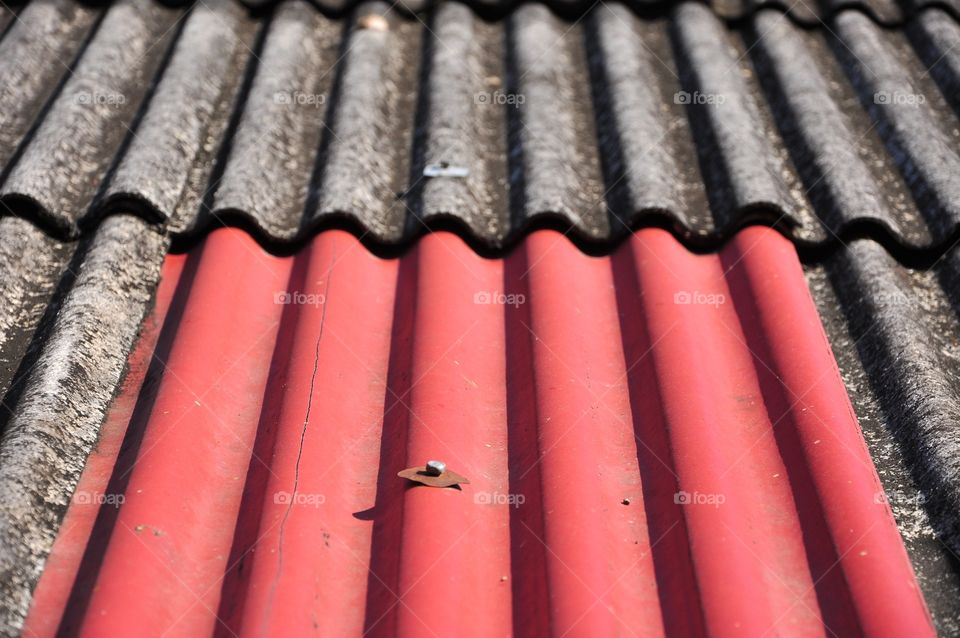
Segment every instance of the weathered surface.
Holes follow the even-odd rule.
[[[6,634],[15,634],[28,609],[31,589],[38,578],[59,523],[98,431],[153,293],[168,241],[141,219],[117,215],[105,221],[91,241],[79,268],[76,282],[67,295],[0,442],[0,539],[0,625]]]

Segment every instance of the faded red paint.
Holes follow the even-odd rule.
[[[60,623],[85,635],[359,635],[718,635],[930,635],[934,634],[921,595],[856,422],[791,244],[773,230],[743,230],[717,255],[693,255],[662,229],[641,230],[610,257],[586,257],[556,231],[537,231],[504,260],[481,259],[453,234],[432,233],[399,260],[374,258],[347,232],[324,232],[295,257],[270,257],[240,230],[218,230],[188,259],[177,292],[183,306],[168,315],[162,302],[155,313],[170,338],[164,372],[144,418],[127,428],[132,404],[148,390],[127,383],[104,433],[142,435],[120,509],[110,526],[65,526],[37,592],[28,625],[33,635],[51,636]],[[471,480],[459,490],[414,486],[395,474],[435,458]],[[92,457],[83,481],[107,477],[114,453]],[[147,334],[132,360],[148,359],[156,345]],[[74,503],[66,520],[85,516]]]

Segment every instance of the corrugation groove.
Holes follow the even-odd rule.
[[[828,346],[793,247],[773,230],[743,231],[720,255],[692,255],[663,229],[639,232],[612,257],[586,257],[558,232],[537,232],[506,260],[482,259],[453,234],[432,233],[401,259],[379,259],[345,231],[324,232],[295,257],[270,257],[240,230],[216,231],[187,260],[196,270],[187,282],[182,313],[170,313],[166,330],[174,337],[148,417],[131,474],[96,570],[94,591],[78,619],[84,635],[170,630],[191,635],[337,633],[431,635],[664,633],[677,634],[932,635],[933,630],[907,557]],[[57,613],[74,577],[77,556],[98,540],[66,529],[56,544],[49,571],[38,589],[33,614]],[[395,472],[439,457],[471,481],[456,490],[408,485]],[[101,476],[139,389],[133,376],[107,426],[120,429],[91,460],[82,484]],[[89,521],[91,513],[74,500],[66,520]],[[56,627],[32,616],[27,625],[48,636]],[[149,358],[153,345],[149,331],[133,360]]]
[[[164,372],[136,462],[131,468],[124,506],[119,510],[79,634],[86,635],[148,632],[159,626],[187,634],[211,633],[240,503],[247,467],[261,411],[267,374],[283,306],[272,302],[274,293],[286,287],[291,260],[258,259],[256,246],[244,236],[216,234],[206,243]],[[224,325],[218,309],[231,308],[231,320]],[[232,303],[244,299],[251,301],[247,308]],[[263,298],[271,300],[265,308],[254,300]],[[172,466],[182,468],[171,475]]]

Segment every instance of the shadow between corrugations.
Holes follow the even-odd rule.
[[[229,216],[201,230],[172,237],[171,252],[177,254],[188,252],[200,244],[210,232],[222,227],[238,228],[248,233],[267,252],[276,256],[291,256],[301,251],[318,235],[329,230],[341,230],[351,234],[372,254],[386,259],[399,258],[414,248],[422,237],[437,232],[448,232],[456,235],[481,257],[489,259],[502,259],[508,257],[522,246],[527,236],[539,230],[551,230],[561,233],[584,254],[597,257],[613,255],[632,234],[646,228],[658,228],[668,231],[690,252],[703,255],[717,253],[740,232],[751,227],[769,227],[780,233],[794,245],[801,263],[808,265],[817,264],[844,250],[849,243],[860,240],[870,240],[880,245],[901,265],[915,269],[929,269],[960,244],[960,224],[939,241],[924,246],[907,244],[889,226],[875,220],[860,220],[848,224],[823,242],[812,242],[797,237],[792,224],[783,215],[760,209],[733,229],[706,235],[693,234],[671,214],[650,212],[642,221],[631,225],[610,240],[598,240],[570,223],[566,216],[553,213],[540,213],[502,242],[489,241],[479,237],[461,220],[452,215],[437,216],[422,222],[422,230],[401,242],[389,242],[373,236],[356,218],[346,215],[328,217],[301,237],[291,240],[276,240],[246,216]]]
[[[5,432],[9,421],[14,415],[23,392],[53,327],[61,305],[76,280],[77,273],[92,243],[92,237],[74,246],[68,245],[61,246],[58,250],[67,255],[71,249],[75,249],[66,261],[61,271],[49,273],[56,278],[56,283],[51,293],[43,302],[45,307],[36,326],[31,333],[29,329],[18,326],[14,328],[20,334],[14,334],[12,340],[16,351],[20,352],[20,363],[10,376],[4,380],[8,384],[0,387],[3,393],[0,403],[0,436]]]
[[[707,633],[685,518],[673,498],[679,489],[657,376],[652,360],[647,357],[654,345],[645,322],[628,320],[644,316],[643,299],[631,248],[613,253],[611,263],[629,397],[645,516],[665,631],[667,635],[686,636],[703,636]]]
[[[410,412],[403,401],[412,389],[413,341],[413,329],[418,300],[416,293],[420,259],[414,253],[411,258],[401,261],[398,269],[385,396],[375,502],[371,509],[353,513],[355,518],[373,522],[363,628],[364,635],[391,636],[396,634],[396,614],[400,601],[396,593],[399,589],[399,576],[405,489],[416,489],[406,481],[397,481],[396,470],[406,465]]]
[[[862,635],[863,631],[857,618],[851,592],[843,570],[837,567],[842,557],[837,551],[802,443],[794,416],[796,397],[788,396],[791,392],[780,379],[776,370],[770,367],[774,360],[760,322],[756,296],[746,277],[727,277],[726,281],[759,382],[761,398],[769,416],[772,434],[786,471],[803,540],[804,553],[824,626],[834,635],[845,636]],[[721,253],[719,257],[725,272],[734,271],[741,260],[741,256]]]
[[[146,430],[146,425],[151,415],[166,362],[169,357],[199,264],[202,251],[200,246],[186,261],[177,285],[140,388],[134,408],[106,489],[110,494],[125,494]],[[101,507],[98,512],[67,600],[57,635],[69,636],[77,635],[89,605],[108,545],[119,515],[119,508]]]
[[[756,205],[740,211],[738,224],[708,233],[696,233],[687,228],[673,212],[660,209],[642,211],[629,225],[614,219],[608,238],[601,239],[572,224],[568,215],[550,211],[534,214],[503,239],[482,237],[453,213],[435,214],[419,221],[419,228],[400,240],[392,240],[374,235],[356,216],[348,213],[327,214],[320,220],[304,225],[294,237],[281,239],[271,235],[246,213],[235,211],[202,214],[198,225],[188,231],[170,234],[170,254],[182,254],[195,250],[213,232],[224,227],[244,230],[266,252],[275,256],[294,256],[308,246],[319,235],[332,229],[350,233],[373,255],[386,259],[397,258],[409,252],[424,236],[437,232],[448,232],[456,235],[481,257],[489,259],[503,259],[520,247],[529,235],[540,230],[552,230],[562,234],[583,253],[590,256],[610,256],[634,233],[647,228],[658,228],[670,232],[685,249],[695,254],[716,254],[738,233],[749,227],[767,227],[776,230],[793,244],[802,263],[808,265],[820,263],[844,249],[847,244],[859,240],[869,240],[881,245],[900,265],[916,269],[928,269],[960,244],[960,223],[939,239],[923,245],[908,243],[891,227],[877,218],[862,218],[848,223],[836,230],[825,229],[828,238],[818,241],[806,239],[797,235],[798,224],[774,205]],[[94,236],[100,223],[108,216],[122,214],[136,216],[159,225],[157,213],[132,204],[82,223],[78,236],[72,236],[46,217],[33,214],[29,206],[10,208],[0,201],[0,215],[21,217],[64,245],[82,245]]]

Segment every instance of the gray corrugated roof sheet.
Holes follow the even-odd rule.
[[[960,597],[957,558],[960,554],[960,249],[954,248],[926,269],[905,268],[874,241],[856,240],[818,264],[807,266],[808,280],[848,390],[932,610],[942,633],[952,636],[960,632],[960,617],[955,603]]]
[[[960,17],[960,4],[955,0],[698,0],[718,17],[727,21],[738,21],[747,19],[757,12],[766,9],[775,9],[788,15],[797,23],[806,26],[818,26],[841,11],[854,10],[863,13],[879,24],[886,26],[900,26],[912,17],[930,7],[939,7]],[[530,0],[464,0],[477,13],[493,19],[504,16]],[[575,18],[591,10],[596,3],[589,0],[543,0],[542,4],[556,13]],[[327,15],[335,17],[349,13],[367,0],[309,0],[315,7]],[[679,0],[627,0],[623,3],[634,12],[646,15],[668,12]],[[425,13],[437,7],[445,0],[399,0],[392,4],[395,9],[407,13]],[[256,9],[271,8],[285,0],[237,0],[240,4]],[[193,0],[161,0],[164,5],[179,7],[191,5]],[[87,0],[92,4],[102,4],[97,0]]]
[[[118,214],[104,221],[89,238],[79,243],[60,244],[23,220],[8,218],[0,221],[0,350],[0,387],[3,409],[0,413],[0,493],[4,494],[0,511],[0,537],[18,541],[0,543],[0,634],[13,635],[29,606],[29,596],[91,447],[96,442],[102,421],[118,385],[144,315],[150,306],[169,239],[141,218]]]
[[[128,212],[162,224],[180,240],[219,222],[247,225],[271,242],[295,242],[327,225],[351,226],[370,243],[403,244],[434,227],[457,227],[477,245],[499,250],[534,225],[562,226],[583,243],[604,247],[640,225],[667,225],[690,242],[712,246],[748,222],[775,224],[803,245],[820,245],[863,234],[912,249],[944,245],[960,234],[960,162],[955,88],[960,25],[938,9],[927,9],[902,30],[885,30],[860,11],[839,12],[824,29],[802,29],[780,11],[762,11],[731,27],[700,3],[680,3],[665,17],[638,17],[624,5],[600,5],[581,21],[567,22],[541,5],[523,5],[501,22],[485,22],[463,4],[445,4],[421,21],[366,3],[349,20],[331,19],[301,1],[284,2],[271,16],[254,19],[230,0],[198,4],[187,14],[149,0],[126,0],[108,8],[102,18],[68,0],[39,0],[27,6],[0,45],[0,77],[30,78],[1,97],[6,118],[0,156],[9,160],[0,192],[0,203],[62,237],[72,237],[107,212]],[[466,177],[424,177],[424,168],[436,164],[466,169]],[[367,14],[385,14],[386,23],[366,23]],[[76,56],[72,75],[62,59]],[[58,93],[50,88],[69,75]]]

